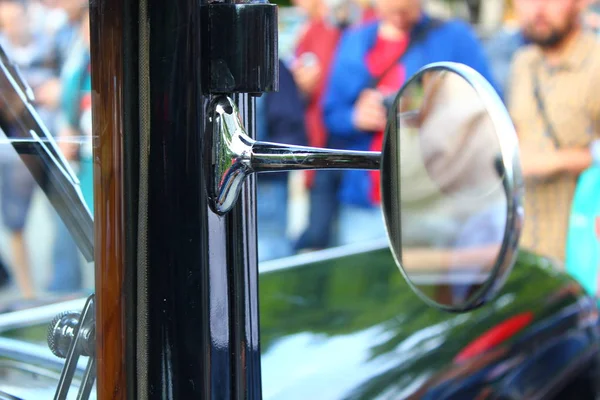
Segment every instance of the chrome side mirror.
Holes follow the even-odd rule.
[[[381,183],[382,209],[393,254],[404,276],[415,291],[427,302],[443,309],[464,311],[481,305],[499,289],[514,264],[523,217],[521,201],[523,191],[519,160],[517,137],[511,120],[501,101],[487,81],[472,69],[463,65],[442,63],[431,65],[419,72],[404,85],[391,108],[382,150]]]
[[[382,208],[392,251],[398,266],[413,289],[427,302],[440,308],[455,311],[465,311],[481,305],[498,290],[514,264],[523,217],[521,201],[523,191],[519,161],[517,136],[507,111],[491,86],[480,74],[465,65],[453,63],[437,63],[426,66],[408,81],[399,92],[389,112],[382,152],[370,152],[324,149],[255,141],[246,134],[233,101],[224,95],[214,98],[209,106],[209,131],[205,146],[205,160],[210,163],[207,190],[213,211],[222,216],[234,206],[246,176],[253,173],[313,169],[356,169],[381,170]]]

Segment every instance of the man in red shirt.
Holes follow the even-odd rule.
[[[378,19],[348,32],[340,39],[323,99],[323,113],[325,124],[332,138],[345,141],[344,149],[380,151],[386,121],[388,100],[393,98],[406,80],[427,64],[443,61],[463,63],[475,69],[491,82],[490,73],[482,46],[474,31],[466,22],[458,20],[444,21],[429,17],[422,8],[422,0],[375,0]],[[340,244],[346,244],[386,238],[385,227],[381,216],[378,171],[347,170],[343,172],[338,199],[341,203],[338,220],[337,238]]]

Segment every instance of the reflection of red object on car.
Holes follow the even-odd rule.
[[[497,346],[512,337],[528,325],[530,324],[533,319],[533,313],[529,311],[517,315],[506,320],[497,325],[485,332],[480,336],[469,344],[454,358],[454,362],[461,362],[481,354]]]
[[[600,216],[595,218],[595,231],[597,239],[600,241]]]

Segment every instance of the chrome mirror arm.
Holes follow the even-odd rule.
[[[353,169],[376,170],[380,169],[381,152],[336,150],[256,141],[249,137],[239,118],[235,103],[228,96],[218,96],[212,100],[208,110],[209,120],[209,136],[205,145],[206,159],[212,164],[206,169],[211,176],[207,177],[210,186],[208,190],[213,209],[218,214],[225,214],[233,207],[246,177],[253,173],[280,172],[285,171],[319,169]]]
[[[380,164],[381,152],[359,151],[351,151],[298,146],[256,141],[252,144],[250,153],[251,157],[250,164],[253,172],[273,172],[299,170],[320,169],[354,169],[377,170],[380,168]]]

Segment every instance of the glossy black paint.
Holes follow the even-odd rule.
[[[583,387],[597,381],[599,331],[597,305],[572,278],[554,270],[555,266],[545,259],[526,252],[520,253],[513,271],[501,292],[482,308],[463,314],[452,314],[429,307],[412,292],[395,265],[389,249],[383,248],[378,250],[360,251],[309,262],[268,263],[260,266],[269,272],[262,273],[260,295],[264,399],[423,399],[432,400],[455,399],[559,399],[568,398],[589,399],[593,397],[564,397],[563,389],[570,384]]]
[[[273,4],[241,4],[234,2],[216,3],[201,6],[202,22],[206,29],[203,36],[202,57],[206,72],[202,74],[203,82],[203,90],[208,93],[258,93],[278,90],[278,48],[277,37],[278,33],[277,14],[277,6]]]
[[[134,284],[127,287],[129,300],[126,314],[133,318],[126,328],[134,333],[129,356],[136,360],[128,370],[129,396],[146,395],[150,398],[215,399],[236,398],[257,399],[261,397],[260,356],[258,333],[258,311],[255,203],[255,186],[253,178],[244,185],[239,204],[225,217],[216,216],[209,208],[205,188],[202,157],[206,120],[205,108],[209,98],[201,85],[210,70],[202,55],[202,41],[209,29],[201,14],[200,2],[188,0],[173,2],[149,0],[144,2],[128,1],[130,16],[126,21],[124,45],[133,53],[123,59],[124,80],[130,83],[124,111],[128,131],[124,154],[127,219],[135,232],[128,238],[126,256],[136,269],[127,274]],[[246,95],[237,95],[236,101],[250,135],[254,132],[253,99]],[[237,21],[239,33],[246,31],[248,22]],[[223,24],[222,29],[233,28]]]
[[[261,313],[263,399],[423,399],[432,400],[457,399],[564,399],[593,400],[600,381],[598,312],[595,303],[571,277],[556,271],[548,260],[522,251],[506,285],[490,303],[477,310],[462,314],[446,313],[427,306],[412,292],[398,271],[390,252],[386,247],[353,248],[344,250],[334,249],[315,254],[265,263],[261,267],[260,309]],[[45,324],[2,333],[0,343],[0,356],[50,369],[59,369],[60,365],[49,365],[40,351],[28,355],[29,348],[20,349],[20,341],[30,341],[45,347]],[[53,392],[56,384],[51,382],[48,389]]]

